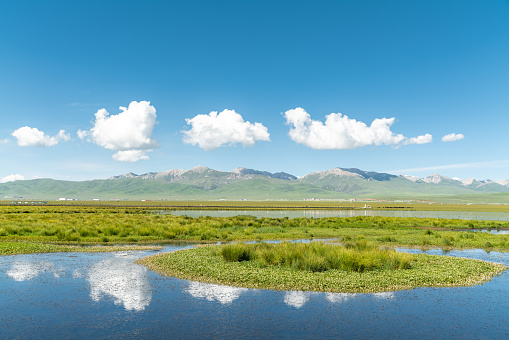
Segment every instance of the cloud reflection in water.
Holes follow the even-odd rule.
[[[304,306],[305,304],[310,298],[311,293],[309,292],[295,291],[289,291],[285,293],[284,302],[284,303],[288,305],[296,308],[300,308]]]
[[[24,281],[31,280],[36,277],[42,273],[47,272],[52,272],[55,278],[59,278],[62,271],[64,271],[63,269],[57,270],[53,264],[49,262],[40,262],[18,261],[14,261],[11,268],[7,273],[8,276],[16,281]]]
[[[352,293],[326,293],[326,299],[331,302],[334,303],[340,303],[345,302],[350,299],[356,296],[358,294]]]
[[[210,284],[198,282],[191,282],[188,288],[184,291],[196,298],[204,298],[209,301],[217,301],[223,304],[229,304],[238,298],[244,292],[249,289],[214,284]]]
[[[104,260],[95,264],[91,267],[87,278],[91,287],[90,297],[97,302],[105,295],[113,297],[115,305],[123,305],[126,310],[142,311],[150,304],[152,296],[152,291],[146,267],[134,264],[127,258],[116,257],[116,258]]]

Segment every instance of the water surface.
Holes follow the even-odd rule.
[[[387,339],[392,338],[509,338],[509,275],[507,271],[484,285],[464,288],[428,288],[376,294],[343,294],[258,290],[199,283],[160,276],[132,262],[138,258],[152,254],[158,251],[140,251],[111,253],[66,253],[21,255],[0,257],[0,338],[110,338],[198,338],[307,338],[346,337]],[[426,253],[474,258],[509,264],[509,254],[477,250],[444,252],[440,250],[431,250]],[[168,246],[163,251],[178,249],[183,246]],[[402,251],[421,252],[417,250],[401,249]]]
[[[509,221],[509,213],[499,212],[484,212],[454,211],[395,211],[373,210],[365,210],[185,210],[163,211],[158,213],[178,215],[186,215],[190,217],[208,216],[215,217],[228,217],[240,215],[251,215],[259,218],[262,217],[281,218],[286,217],[292,218],[301,217],[313,218],[334,217],[376,216],[393,217],[408,217],[431,218],[459,219],[476,220],[488,220]]]

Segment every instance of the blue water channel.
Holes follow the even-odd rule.
[[[458,288],[425,288],[376,294],[339,294],[287,291],[254,290],[194,282],[160,276],[133,262],[138,258],[153,254],[160,251],[134,251],[111,253],[67,253],[0,256],[0,338],[84,338],[322,338],[370,338],[383,339],[406,338],[473,338],[500,339],[509,338],[509,270],[484,285]],[[509,253],[487,252],[483,250],[451,251],[446,253],[438,249],[425,252],[431,254],[466,257],[504,263],[509,266]],[[184,248],[186,246],[165,246],[163,252]],[[420,250],[400,249],[420,254]]]

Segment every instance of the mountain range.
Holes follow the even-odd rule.
[[[251,169],[239,168],[229,172],[219,171],[202,166],[198,166],[189,170],[175,169],[159,172],[151,172],[139,175],[131,172],[102,180],[80,181],[67,181],[48,179],[40,179],[17,181],[0,184],[0,197],[7,199],[17,197],[51,200],[62,198],[89,199],[202,199],[206,200],[229,199],[338,199],[361,198],[388,199],[416,199],[431,200],[448,197],[469,197],[484,197],[488,194],[496,194],[506,200],[504,193],[509,193],[509,180],[479,180],[475,179],[461,180],[436,174],[423,178],[404,175],[399,176],[351,168],[336,168],[324,171],[318,171],[299,177],[283,172],[273,173]]]

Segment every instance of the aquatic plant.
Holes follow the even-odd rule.
[[[258,267],[275,266],[282,266],[300,270],[306,270],[314,272],[321,272],[334,269],[341,270],[359,272],[384,268],[389,269],[409,269],[414,256],[410,254],[398,253],[393,250],[381,249],[365,240],[359,240],[355,242],[348,243],[344,246],[333,245],[320,242],[308,243],[310,244],[284,242],[277,244],[262,243],[256,244],[244,244],[238,243],[222,246],[220,250],[221,255],[226,261],[231,262],[254,261]]]
[[[410,268],[403,270],[399,270],[384,268],[360,272],[335,269],[323,271],[299,270],[295,268],[280,265],[270,266],[260,266],[254,261],[229,262],[224,259],[218,246],[208,246],[154,255],[135,261],[160,274],[195,281],[222,284],[241,287],[282,290],[300,290],[356,293],[363,292],[376,292],[391,291],[424,287],[443,287],[476,285],[485,282],[506,269],[504,265],[476,260],[419,254],[415,256]]]

